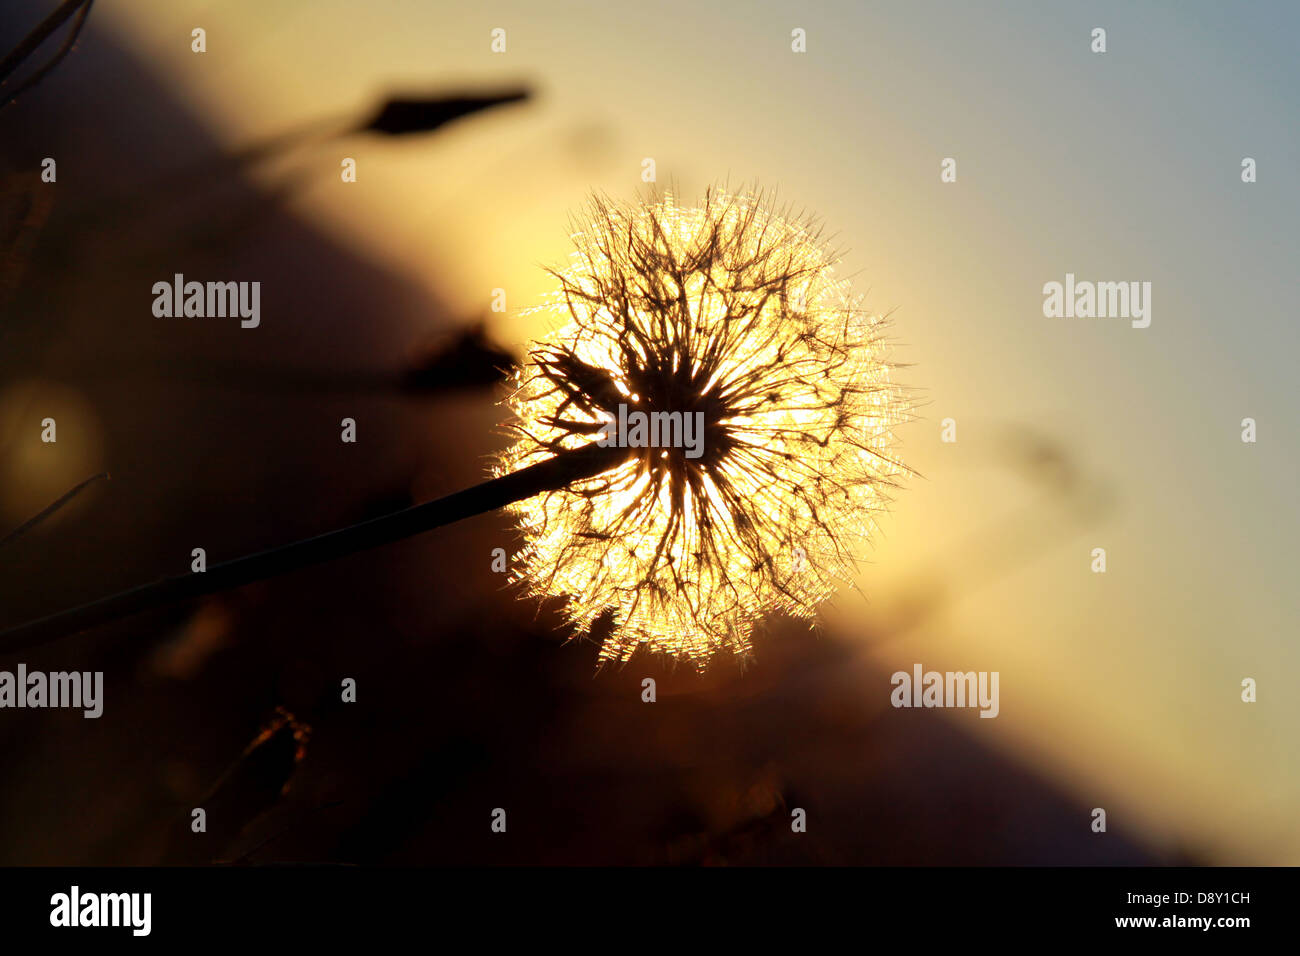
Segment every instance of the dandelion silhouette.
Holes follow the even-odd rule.
[[[533,596],[565,598],[565,617],[576,631],[588,631],[607,612],[615,624],[599,653],[601,661],[626,661],[639,646],[704,668],[715,653],[749,654],[754,625],[774,611],[806,619],[852,574],[854,557],[906,468],[893,457],[894,429],[908,414],[909,404],[890,376],[880,318],[864,313],[848,282],[835,276],[834,257],[812,225],[776,211],[764,195],[711,192],[697,208],[680,208],[671,196],[625,205],[597,198],[575,232],[576,251],[569,267],[554,272],[556,291],[539,310],[558,326],[532,349],[516,372],[510,397],[512,444],[500,454],[491,480],[446,497],[303,541],[157,582],[0,633],[0,653],[24,648],[149,608],[241,585],[389,542],[494,509],[508,507],[524,539],[515,577]],[[621,407],[648,414],[690,415],[704,426],[698,456],[681,447],[639,447],[597,437]]]
[[[515,443],[502,454],[496,472],[505,474],[587,444],[606,422],[639,410],[646,420],[699,413],[705,429],[702,452],[693,458],[684,447],[642,447],[601,474],[510,504],[526,542],[515,576],[535,595],[564,595],[566,616],[577,631],[588,631],[601,614],[612,612],[614,628],[599,652],[601,660],[627,661],[639,646],[703,667],[719,651],[747,655],[754,623],[771,612],[806,618],[851,575],[854,547],[870,535],[889,488],[905,470],[889,453],[907,406],[884,361],[880,320],[861,311],[848,283],[835,275],[832,256],[811,226],[776,214],[763,196],[710,192],[698,208],[680,208],[671,197],[632,206],[596,199],[575,237],[577,248],[569,268],[553,273],[559,287],[541,312],[562,323],[517,372],[509,404],[515,413]]]

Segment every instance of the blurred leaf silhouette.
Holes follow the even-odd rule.
[[[213,859],[241,833],[246,826],[276,803],[286,790],[296,767],[305,755],[305,748],[311,732],[309,726],[299,721],[285,708],[278,706],[274,715],[197,805],[206,812],[206,839],[201,843],[208,848],[205,861]],[[174,840],[168,862],[180,862],[195,856],[187,839]],[[189,836],[191,818],[187,811],[183,823],[183,834]]]
[[[375,132],[391,135],[401,135],[432,131],[454,120],[495,106],[527,100],[529,92],[523,88],[492,95],[469,95],[435,98],[417,98],[411,99],[392,97],[385,101],[371,119],[355,132]]]
[[[4,308],[17,289],[24,272],[38,232],[48,218],[53,207],[54,191],[42,187],[33,175],[11,174],[0,180],[0,309]],[[5,330],[0,325],[0,336]]]
[[[350,116],[332,116],[303,123],[227,153],[178,171],[136,191],[86,211],[81,216],[83,225],[96,224],[110,228],[124,216],[138,218],[152,210],[169,208],[180,196],[190,201],[197,193],[226,183],[235,176],[258,164],[353,135],[375,133],[390,136],[402,136],[433,132],[453,121],[497,106],[527,100],[532,94],[522,87],[498,93],[478,95],[433,95],[422,97],[389,96],[365,119],[359,121]],[[290,183],[282,187],[287,193],[295,184]]]

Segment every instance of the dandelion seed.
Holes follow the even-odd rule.
[[[908,402],[890,377],[879,318],[864,313],[848,282],[835,276],[834,258],[812,226],[774,211],[764,196],[710,192],[698,208],[680,208],[671,197],[628,206],[597,198],[575,237],[576,251],[568,268],[552,272],[558,287],[540,309],[556,326],[516,372],[509,401],[514,440],[494,468],[501,476],[590,443],[622,405],[646,413],[704,413],[703,453],[693,458],[680,449],[633,448],[610,470],[508,505],[526,542],[514,575],[532,596],[563,596],[567,621],[580,633],[610,612],[614,627],[598,653],[602,661],[627,661],[640,645],[703,668],[716,652],[748,655],[755,622],[776,611],[806,620],[852,574],[854,549],[870,536],[891,488],[907,470],[892,455],[895,428],[908,414]]]

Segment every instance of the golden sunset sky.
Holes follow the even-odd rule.
[[[989,14],[959,3],[623,3],[215,2],[120,0],[95,5],[94,13],[232,148],[316,117],[364,113],[387,91],[532,87],[534,101],[474,117],[422,142],[351,139],[297,158],[321,170],[296,207],[356,249],[426,284],[459,315],[483,314],[493,288],[507,289],[509,309],[490,329],[516,352],[537,329],[521,313],[548,285],[541,268],[568,255],[568,218],[595,188],[624,200],[639,195],[644,157],[685,201],[712,183],[758,183],[822,219],[872,308],[893,314],[901,379],[918,387],[921,420],[902,430],[904,460],[923,475],[905,488],[859,576],[869,601],[847,593],[829,614],[886,670],[999,670],[1002,716],[950,715],[965,731],[1044,770],[1085,805],[1137,820],[1156,844],[1187,846],[1222,864],[1300,864],[1297,599],[1297,297],[1298,129],[1286,101],[1300,81],[1292,48],[1298,15],[1252,4],[1249,17],[1209,4],[1092,4],[1087,11],[1016,2]],[[1152,282],[1152,326],[1140,331],[1123,319],[1045,319],[1042,286],[1070,272],[1082,279]],[[1103,488],[1111,506],[1093,515],[1071,503]],[[339,183],[340,157],[357,158],[358,183]],[[206,28],[208,53],[190,52],[190,29]],[[1107,28],[1109,52],[1090,52],[1090,31]],[[1258,680],[1258,703],[1240,702],[1242,678]],[[1242,184],[1239,163],[1255,157],[1260,181]],[[491,28],[507,30],[507,53],[490,53]],[[1258,420],[1258,443],[1241,443],[1242,418]],[[940,183],[942,158],[957,159],[958,182]],[[1090,573],[1094,547],[1107,549],[1108,573]],[[792,28],[807,30],[807,53],[791,53]],[[942,419],[956,420],[958,441],[940,442]],[[1034,448],[1059,448],[1065,465],[1034,457]]]

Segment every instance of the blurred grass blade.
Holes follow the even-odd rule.
[[[61,509],[91,484],[101,479],[109,480],[111,476],[106,472],[102,472],[84,480],[40,512],[2,538],[0,538],[0,548],[5,546]]]
[[[19,95],[35,86],[64,59],[74,46],[89,13],[93,0],[67,0],[20,42],[0,63],[0,92],[4,93],[0,104],[0,110],[14,102]],[[73,14],[77,15],[69,34],[51,60],[15,88],[7,88],[11,74],[33,53]]]

